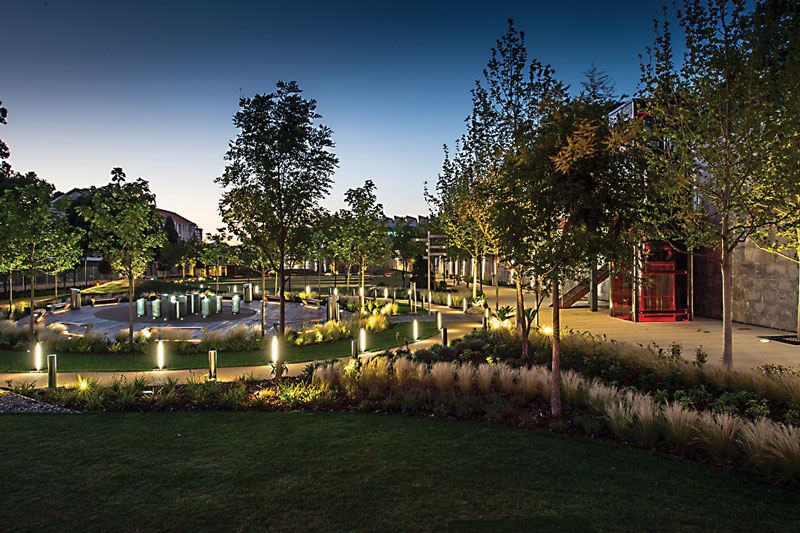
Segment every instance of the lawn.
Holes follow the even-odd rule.
[[[73,415],[21,414],[3,416],[4,450],[0,462],[6,489],[0,501],[0,515],[9,531],[258,530],[302,531],[455,530],[505,531],[554,530],[575,531],[609,530],[632,531],[657,530],[739,531],[794,530],[800,492],[737,473],[612,444],[485,424],[392,415],[313,412],[203,412],[131,414],[100,413]]]
[[[125,354],[59,353],[57,365],[59,372],[142,371],[153,370],[155,363],[154,355]],[[351,352],[351,339],[342,341],[304,346],[290,346],[286,348],[285,362],[290,363],[303,362],[349,356]],[[405,340],[412,337],[412,323],[400,323],[383,332],[369,334],[367,338],[367,351],[383,350],[405,344]],[[267,364],[270,360],[267,351],[248,351],[246,352],[223,352],[218,354],[218,367],[254,366]],[[28,372],[33,366],[31,355],[26,352],[0,350],[0,372]],[[207,353],[193,354],[167,354],[166,362],[168,369],[196,369],[207,368],[208,358]],[[419,322],[419,333],[421,338],[428,338],[437,333],[435,322]]]

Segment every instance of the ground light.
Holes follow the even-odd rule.
[[[277,335],[276,335],[272,337],[271,346],[271,355],[273,364],[277,364],[278,358],[278,350],[279,348]]]
[[[165,351],[164,345],[164,341],[160,339],[157,343],[157,366],[159,370],[164,370],[164,362],[165,358],[164,349]]]
[[[543,326],[542,329],[542,333],[546,335],[550,335],[553,334],[553,328],[550,326]]]
[[[359,333],[360,349],[361,352],[366,352],[366,332],[364,328],[361,328]]]
[[[417,319],[414,319],[413,322],[413,332],[412,330],[413,335],[413,339],[415,342],[418,338],[418,323]]]
[[[209,350],[208,354],[209,362],[209,381],[216,381],[217,373],[217,350]]]
[[[42,347],[41,342],[37,342],[34,346],[34,365],[37,372],[41,372],[43,367],[43,360]]]

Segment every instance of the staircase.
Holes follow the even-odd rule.
[[[561,297],[560,302],[560,308],[563,309],[570,307],[589,293],[590,287],[590,282],[578,284]],[[606,266],[597,271],[597,284],[601,283],[607,279],[609,275],[609,268]]]

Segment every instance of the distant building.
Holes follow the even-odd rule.
[[[174,224],[179,237],[183,241],[189,241],[193,239],[198,241],[202,241],[202,229],[198,227],[195,223],[174,212],[165,209],[157,208],[156,210],[164,219],[171,218]]]

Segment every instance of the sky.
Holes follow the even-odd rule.
[[[396,2],[379,1],[217,2],[152,2],[3,0],[1,37],[0,100],[8,110],[8,124],[0,127],[0,136],[11,149],[10,163],[18,172],[32,170],[61,190],[107,184],[111,167],[122,166],[130,179],[147,178],[161,208],[175,211],[213,233],[221,224],[217,208],[221,190],[213,180],[223,172],[228,142],[237,135],[231,121],[240,97],[273,91],[278,80],[296,80],[307,98],[316,99],[322,123],[332,128],[339,164],[330,196],[321,203],[329,209],[342,208],[344,192],[372,178],[387,216],[429,214],[423,195],[424,182],[434,183],[443,161],[442,145],[451,145],[464,131],[464,120],[471,110],[470,92],[511,17],[518,30],[524,31],[529,55],[553,66],[557,76],[578,91],[585,72],[593,65],[611,76],[619,93],[631,95],[637,88],[640,58],[654,38],[653,19],[662,17],[661,3],[648,1]]]

